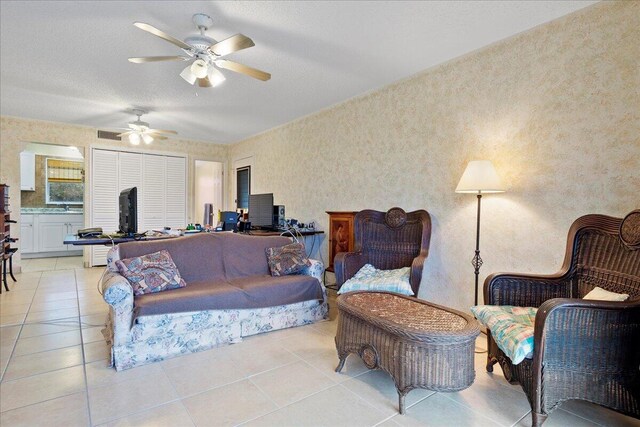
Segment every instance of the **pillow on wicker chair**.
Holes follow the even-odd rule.
[[[410,267],[405,267],[393,270],[379,270],[369,264],[365,264],[353,277],[344,282],[337,293],[340,294],[355,291],[383,291],[394,292],[406,295],[413,296],[414,294],[409,281]]]
[[[611,292],[596,286],[596,287],[584,296],[583,299],[591,300],[612,301],[624,301],[629,298],[629,294],[623,294]]]
[[[493,338],[498,346],[512,362],[514,365],[518,364],[526,358],[530,358],[533,352],[534,346],[534,324],[537,308],[529,307],[481,305],[470,308],[472,312],[478,320],[490,330]]]

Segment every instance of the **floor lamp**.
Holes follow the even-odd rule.
[[[456,193],[464,193],[477,194],[477,210],[476,241],[475,254],[471,262],[474,268],[475,280],[475,294],[474,305],[478,305],[478,280],[480,267],[483,262],[480,256],[479,242],[480,236],[480,224],[481,202],[482,194],[504,192],[505,190],[495,169],[490,161],[486,160],[477,160],[469,162],[455,190]]]

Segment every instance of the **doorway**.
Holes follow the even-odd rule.
[[[21,173],[20,192],[21,206],[20,219],[20,249],[23,272],[74,268],[83,266],[82,257],[83,251],[77,247],[62,244],[67,235],[76,234],[77,230],[84,227],[84,178],[85,164],[83,148],[41,143],[28,143],[20,155],[20,169]]]
[[[224,210],[223,201],[223,162],[200,160],[195,160],[194,171],[194,201],[192,217],[195,223],[199,223],[204,224],[208,222],[205,218],[205,206],[210,203],[213,213],[213,226],[218,222],[218,211]]]

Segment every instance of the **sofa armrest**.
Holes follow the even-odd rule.
[[[302,274],[311,276],[317,279],[324,286],[323,278],[324,270],[324,265],[320,260],[309,259],[311,265],[303,269],[301,273]]]
[[[110,271],[106,271],[102,280],[101,286],[104,300],[111,306],[111,319],[113,330],[113,335],[114,345],[120,345],[127,341],[133,320],[133,309],[134,301],[133,290],[127,279],[121,275]]]
[[[366,260],[363,254],[359,252],[339,252],[334,259],[334,264],[336,285],[341,286],[347,280],[352,277],[366,264]]]

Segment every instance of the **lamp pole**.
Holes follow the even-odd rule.
[[[482,193],[500,193],[505,191],[505,190],[491,162],[487,160],[475,160],[469,162],[455,190],[458,193],[477,194],[477,200],[476,244],[475,249],[475,254],[471,262],[474,268],[475,280],[475,294],[474,305],[478,305],[479,271],[483,263],[480,254],[479,244],[480,236],[481,204]]]
[[[480,256],[479,242],[480,236],[480,225],[481,203],[482,194],[478,191],[477,198],[478,201],[477,206],[477,214],[476,237],[476,241],[475,254],[471,262],[474,268],[475,280],[475,294],[474,305],[478,305],[478,293],[479,271],[481,266],[483,262]]]

